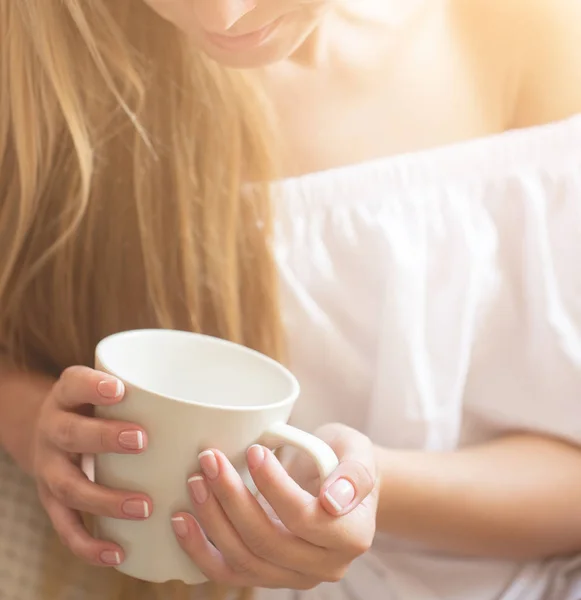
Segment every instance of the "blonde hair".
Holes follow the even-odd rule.
[[[95,342],[114,331],[143,327],[161,327],[200,331],[237,341],[279,358],[282,346],[275,268],[270,247],[272,231],[268,185],[272,170],[265,103],[250,75],[222,68],[198,53],[183,36],[139,0],[12,0],[0,3],[0,341],[3,351],[20,367],[58,374],[70,364],[92,364]],[[125,599],[147,597],[137,583],[121,580],[123,584],[107,597]],[[67,567],[62,581],[49,583],[45,600],[59,600],[58,591],[76,571]],[[242,195],[242,181],[253,181]]]

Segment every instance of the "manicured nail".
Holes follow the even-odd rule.
[[[108,550],[102,552],[100,556],[101,561],[105,564],[113,566],[121,564],[121,560],[120,553],[116,551]]]
[[[334,482],[325,493],[325,497],[335,510],[338,514],[339,513],[349,506],[354,499],[356,494],[353,484],[346,479],[342,478]]]
[[[149,517],[149,507],[148,503],[143,500],[139,499],[133,499],[123,502],[123,511],[125,515],[129,516],[134,518],[145,519]]]
[[[187,536],[188,532],[188,525],[183,517],[173,517],[171,520],[173,529],[177,536],[183,539]]]
[[[219,474],[219,468],[217,460],[215,455],[213,451],[209,450],[199,454],[198,458],[201,467],[204,473],[208,479],[213,480],[217,478]]]
[[[97,389],[100,395],[105,398],[109,399],[113,399],[118,397],[122,395],[124,391],[124,384],[119,379],[115,378],[106,378],[97,384]]]
[[[187,480],[196,503],[200,504],[204,504],[207,500],[209,496],[208,488],[206,482],[202,476],[196,475]]]
[[[143,432],[139,431],[124,431],[119,434],[118,440],[120,445],[124,448],[128,450],[142,450],[144,447]]]
[[[248,449],[247,454],[247,460],[249,468],[252,470],[256,469],[261,466],[264,461],[265,457],[265,451],[263,447],[259,445],[253,445]]]

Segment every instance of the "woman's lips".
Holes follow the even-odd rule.
[[[214,45],[228,51],[246,50],[258,47],[267,40],[278,25],[281,19],[278,19],[258,30],[244,34],[231,36],[214,33],[205,32],[205,37]]]

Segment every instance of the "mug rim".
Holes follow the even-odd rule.
[[[107,373],[119,379],[132,388],[161,399],[168,400],[182,404],[202,408],[230,412],[259,412],[263,410],[282,408],[297,401],[300,391],[300,385],[296,377],[282,364],[262,353],[235,342],[209,335],[189,331],[158,328],[151,328],[147,329],[136,329],[116,332],[107,336],[98,342],[95,349],[95,359]],[[157,392],[117,373],[107,362],[103,356],[107,345],[115,342],[119,338],[150,336],[153,335],[166,335],[195,338],[209,342],[218,346],[232,348],[259,359],[275,369],[290,382],[290,393],[282,400],[265,404],[244,406],[234,405],[215,405],[193,400],[186,400],[177,396]]]

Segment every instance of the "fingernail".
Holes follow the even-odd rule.
[[[188,525],[183,517],[173,517],[171,520],[174,531],[178,537],[183,538],[187,537],[188,531]]]
[[[118,440],[121,446],[126,449],[131,450],[142,450],[144,447],[143,432],[139,431],[124,431],[119,434]]]
[[[338,514],[339,513],[349,506],[354,499],[356,494],[353,484],[349,481],[343,478],[341,478],[334,482],[326,492],[325,497],[335,510]]]
[[[208,478],[208,479],[213,480],[217,478],[219,474],[219,468],[217,460],[213,451],[206,451],[199,454],[198,458],[201,467],[204,473]]]
[[[203,504],[208,498],[208,487],[204,479],[201,475],[195,475],[188,479],[188,483],[192,491],[192,495],[195,501],[199,504]]]
[[[100,556],[101,561],[105,564],[113,566],[121,564],[121,560],[120,553],[116,551],[108,550],[102,552]]]
[[[257,469],[264,462],[265,456],[265,451],[263,447],[259,445],[253,445],[248,449],[247,454],[247,459],[248,465],[251,470]]]
[[[103,380],[97,385],[97,389],[100,395],[105,398],[110,399],[116,398],[122,395],[124,391],[124,384],[119,379],[115,378],[108,378]]]
[[[132,499],[124,502],[123,505],[123,511],[125,515],[136,518],[145,519],[149,517],[149,506],[147,502],[143,500],[139,499]]]

